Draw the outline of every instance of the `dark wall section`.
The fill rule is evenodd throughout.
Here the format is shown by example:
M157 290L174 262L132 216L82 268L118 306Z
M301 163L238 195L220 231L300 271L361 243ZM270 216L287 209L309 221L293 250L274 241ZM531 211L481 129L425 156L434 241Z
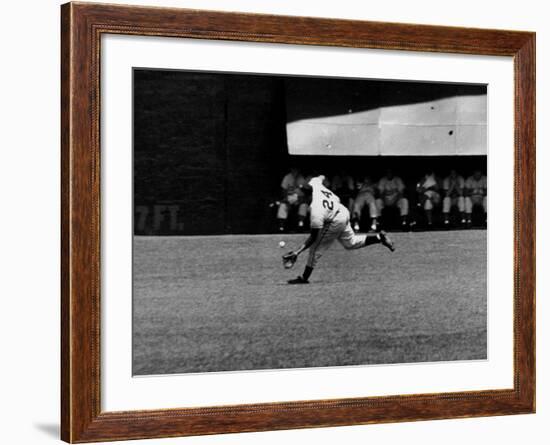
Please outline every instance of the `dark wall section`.
M225 87L222 77L205 75L198 77L186 75L183 79L180 73L165 71L150 71L134 70L134 198L136 206L151 206L155 204L180 204L179 224L190 230L203 224L208 231L223 231L223 221L219 217L219 196L223 196L225 153L223 142L225 127L224 111L225 105ZM148 227L153 221L147 221Z
M485 157L391 158L289 156L286 141L286 94L290 89L294 94L302 88L305 95L312 95L312 86L304 87L311 79L248 75L222 74L134 69L134 228L136 234L183 234L264 233L270 230L273 215L267 204L278 198L280 181L291 163L296 163L307 174L317 171L332 173L341 168L355 174L368 173L376 179L388 165L413 184L428 162L439 170L446 170L455 163L465 175L475 164L485 169ZM415 86L418 95L404 99L380 94L376 83L333 79L332 82L342 82L343 91L370 94L377 105L384 96L386 101L423 100L430 94L436 97L456 92L456 88ZM338 111L338 98L331 94L329 100L320 100L321 106L317 111L308 109L287 119L296 119L316 113L322 115ZM323 97L327 80L315 80L319 97ZM385 81L383 91L393 91Z
M366 175L370 176L372 180L376 181L384 175L387 169L391 169L394 173L402 178L406 185L414 195L415 186L418 181L429 169L433 169L441 179L448 174L451 169L456 169L465 179L478 169L485 173L487 168L487 156L481 156L358 156L291 156L289 162L296 166L302 171L309 173L317 172L330 175L340 172L344 172L356 178L360 178Z
M260 76L222 75L170 71L136 70L134 72L134 203L136 208L135 223L136 233L175 232L191 234L241 232L254 233L260 231L257 213L277 188L279 176L287 157L284 111L283 78ZM178 206L176 222L170 221L173 206ZM167 206L159 211L163 214L155 217L155 206ZM155 224L155 219L163 218L160 224Z

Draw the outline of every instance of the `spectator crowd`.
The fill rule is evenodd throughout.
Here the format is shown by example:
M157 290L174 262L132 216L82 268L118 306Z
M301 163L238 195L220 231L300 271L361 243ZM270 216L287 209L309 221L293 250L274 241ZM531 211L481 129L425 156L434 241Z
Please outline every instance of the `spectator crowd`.
M464 176L453 168L442 178L432 169L427 169L415 184L407 184L390 169L386 169L382 177L374 179L369 175L352 176L343 171L325 177L325 186L333 191L349 210L352 218L351 223L355 231L377 231L382 224L387 228L391 221L405 231L421 228L469 228L473 226L486 226L487 218L487 179L480 169L475 169L469 176ZM295 166L282 179L280 186L280 197L274 204L277 209L276 217L279 231L283 232L296 229L302 230L307 226L308 207L303 190L315 173L308 175L304 174Z

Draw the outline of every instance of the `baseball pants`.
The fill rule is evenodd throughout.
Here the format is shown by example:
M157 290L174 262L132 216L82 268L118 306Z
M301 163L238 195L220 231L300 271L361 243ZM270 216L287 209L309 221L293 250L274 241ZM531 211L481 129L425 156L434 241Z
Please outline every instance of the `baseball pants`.
M464 197L461 196L452 198L448 196L446 196L443 200L443 213L450 213L452 207L455 206L458 208L459 212L464 212L465 210L465 201Z
M366 234L359 235L354 232L350 224L350 216L349 212L346 208L342 208L336 215L334 219L325 225L321 230L317 239L309 249L309 254L307 262L307 266L314 268L323 254L336 240L346 249L350 250L364 247L367 236Z
M378 214L382 214L381 213L384 207L389 206L394 206L398 207L401 216L407 216L409 212L409 203L407 198L402 197L398 199L395 197L387 197L383 199L377 199L376 202L378 210Z
M472 195L474 196L469 196L465 198L465 210L467 214L471 214L473 210L474 205L482 206L484 210L485 213L487 213L487 198L486 196L478 195Z
M369 214L371 218L376 218L378 215L378 210L376 205L376 201L372 193L367 192L363 192L358 194L354 201L353 208L353 214L359 217L361 216L362 211L365 206L368 206L369 210Z

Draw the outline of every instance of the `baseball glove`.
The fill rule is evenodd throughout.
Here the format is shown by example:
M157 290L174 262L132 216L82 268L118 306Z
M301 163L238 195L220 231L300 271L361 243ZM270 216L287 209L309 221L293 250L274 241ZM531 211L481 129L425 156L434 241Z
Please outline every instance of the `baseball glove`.
M293 267L298 257L298 256L295 252L291 251L282 256L283 265L285 269L289 269Z

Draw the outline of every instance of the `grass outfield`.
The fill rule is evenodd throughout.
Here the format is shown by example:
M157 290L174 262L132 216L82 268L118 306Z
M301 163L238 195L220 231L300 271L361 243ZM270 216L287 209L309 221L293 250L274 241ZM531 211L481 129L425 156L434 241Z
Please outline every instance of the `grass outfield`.
M487 350L486 257L486 231L464 231L391 234L397 248L393 254L379 244L355 251L345 251L337 242L321 259L308 285L290 286L285 281L302 272L306 254L302 255L294 269L287 271L282 268L281 254L301 243L305 235L204 236L188 237L136 237L134 244L134 296L133 369L134 375L392 363L485 359ZM288 242L284 250L277 247L280 240Z

